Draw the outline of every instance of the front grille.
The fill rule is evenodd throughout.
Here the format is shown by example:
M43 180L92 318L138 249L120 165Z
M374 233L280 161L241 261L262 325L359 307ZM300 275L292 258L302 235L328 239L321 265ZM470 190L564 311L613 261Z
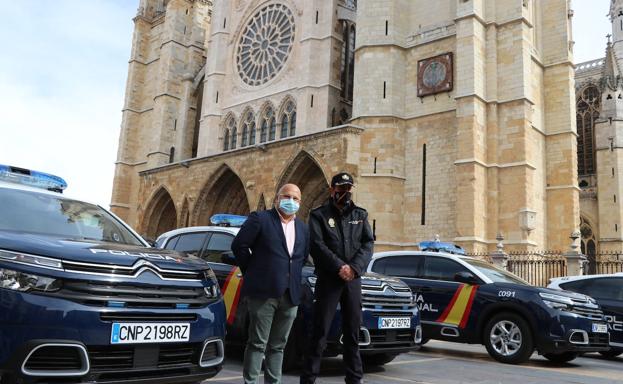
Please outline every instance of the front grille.
M134 347L128 346L100 346L96 347L89 347L88 351L91 364L91 369L96 371L105 370L109 370L128 369L134 367Z
M416 306L413 302L411 292L409 291L405 293L399 293L394 291L381 293L372 292L365 290L367 291L362 291L362 305L364 309L378 311L412 310Z
M190 313L135 313L113 312L111 313L104 313L100 314L100 319L105 322L122 321L193 321L197 321L197 315Z
M45 346L38 349L29 357L24 366L26 370L31 371L78 371L84 368L79 349L75 347L65 346Z
M163 367L181 364L189 364L198 361L198 352L196 346L189 344L173 344L169 345L161 345L158 357L158 367Z
M589 344L592 346L597 346L601 345L608 346L609 344L610 338L608 333L589 333Z
M176 343L174 344L148 345L134 346L93 346L88 348L92 371L104 371L137 368L162 368L173 367L181 365L197 364L201 350L202 344L194 343Z
M603 320L603 313L600 309L592 308L581 306L572 306L570 312L593 320Z
M388 330L370 329L371 345L367 348L384 348L409 347L414 345L415 329L404 329Z
M85 282L86 281L65 281L61 290L47 295L54 296L88 305L93 305L105 307L110 306L112 302L117 306L121 306L125 308L153 308L176 309L179 304L183 304L188 308L195 308L204 307L213 300L207 297L202 287L176 287L151 285L147 286L142 286L126 284Z
M132 266L125 266L102 264L96 264L67 261L63 261L63 267L67 272L86 273L119 277L135 277L139 275L143 269L147 269L164 279L187 280L204 280L204 275L203 271L187 271L163 269L157 268L153 264L145 265L146 263L140 260Z

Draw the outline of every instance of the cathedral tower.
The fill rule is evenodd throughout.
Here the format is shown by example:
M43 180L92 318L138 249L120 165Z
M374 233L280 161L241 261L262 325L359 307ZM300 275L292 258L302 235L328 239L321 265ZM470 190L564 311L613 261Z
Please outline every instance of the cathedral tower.
M195 98L200 97L200 92L192 92L193 81L203 66L205 51L204 46L205 34L209 24L211 2L204 0L141 0L137 12L128 72L111 207L115 213L130 221L135 220L134 210L129 207L137 200L138 188L137 174L142 170L156 167L182 159L192 157L192 151L196 153L195 116ZM192 110L184 104L192 104Z

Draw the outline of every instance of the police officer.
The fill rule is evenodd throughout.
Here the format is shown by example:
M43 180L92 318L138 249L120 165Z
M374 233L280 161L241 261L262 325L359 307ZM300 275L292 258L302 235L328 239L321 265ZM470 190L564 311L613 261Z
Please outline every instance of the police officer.
M314 328L300 380L301 384L314 383L320 369L320 364L331 322L334 317L338 302L341 308L343 339L343 360L346 370L346 383L362 383L363 373L358 341L361 321L361 276L365 271L373 252L373 235L367 217L367 211L353 204L352 197L353 179L350 174L343 172L334 176L331 181L329 202L311 211L309 221L311 244L311 255L315 264L317 279L315 287Z

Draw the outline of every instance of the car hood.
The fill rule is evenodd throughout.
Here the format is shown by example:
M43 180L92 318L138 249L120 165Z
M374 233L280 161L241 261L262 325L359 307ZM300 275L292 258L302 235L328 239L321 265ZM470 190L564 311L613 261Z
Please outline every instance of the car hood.
M589 296L575 292L556 289L546 288L537 287L536 289L540 292L562 296L577 300L585 300L589 299Z
M208 264L199 258L174 251L122 244L87 240L81 240L69 239L57 236L15 232L11 231L0 231L0 249L4 250L54 258L69 261L87 263L126 266L132 266L139 260L146 260L161 268L183 270L199 270L208 269Z

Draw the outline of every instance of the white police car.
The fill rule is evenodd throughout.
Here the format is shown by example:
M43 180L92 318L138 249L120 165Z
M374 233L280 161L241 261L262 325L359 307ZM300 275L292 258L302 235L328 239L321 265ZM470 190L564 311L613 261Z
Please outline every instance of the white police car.
M572 276L556 278L550 280L549 288L558 289L581 293L590 296L596 300L603 310L605 319L608 323L608 327L610 332L610 350L600 352L603 356L612 358L623 354L623 273L618 273L614 274L606 274L582 276Z

